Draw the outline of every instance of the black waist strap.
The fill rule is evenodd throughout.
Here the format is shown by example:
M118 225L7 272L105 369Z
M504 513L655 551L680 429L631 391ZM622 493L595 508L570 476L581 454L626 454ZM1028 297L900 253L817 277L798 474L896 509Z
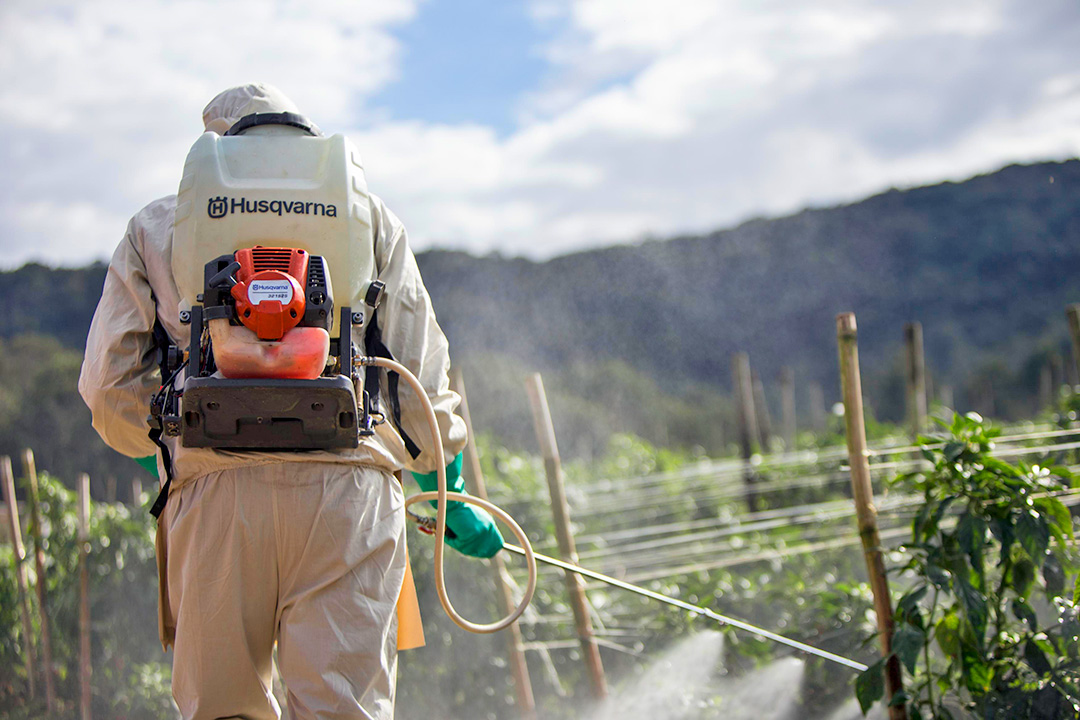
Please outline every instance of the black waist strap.
M399 393L400 374L387 370L388 400L390 405L392 421L411 457L415 460L422 451L401 426L401 417ZM377 310L373 310L371 320L365 333L364 345L367 355L394 360L393 355L383 341L378 321ZM369 365L365 370L364 389L373 402L379 397L381 368Z

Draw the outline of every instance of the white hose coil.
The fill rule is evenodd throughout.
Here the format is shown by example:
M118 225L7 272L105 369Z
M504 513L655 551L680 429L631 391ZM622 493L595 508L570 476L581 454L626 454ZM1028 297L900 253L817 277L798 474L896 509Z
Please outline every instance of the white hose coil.
M421 400L431 432L434 456L439 459L437 466L437 491L420 493L406 498L405 509L415 503L430 500L438 500L435 532L434 569L436 589L441 604L448 616L460 627L474 633L492 633L508 627L522 615L532 599L537 581L536 562L532 547L524 531L508 513L486 500L474 496L446 491L446 473L442 461L444 454L438 422L432 404L419 380L404 365L390 359L378 357L359 357L356 361L357 366L377 366L398 373L410 386ZM447 501L458 501L483 508L509 527L520 543L525 556L529 575L523 597L513 612L496 622L484 624L470 622L456 611L446 591L443 564L445 541L445 517Z

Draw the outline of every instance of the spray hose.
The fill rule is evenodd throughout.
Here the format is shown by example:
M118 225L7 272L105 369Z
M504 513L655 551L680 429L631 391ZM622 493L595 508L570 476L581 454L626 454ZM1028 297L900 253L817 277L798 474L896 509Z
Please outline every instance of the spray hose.
M537 583L536 560L687 611L696 616L701 616L861 672L867 669L867 665L780 635L737 619L713 611L585 568L534 552L525 533L509 514L488 501L469 495L447 491L445 469L441 462L437 465L437 491L420 493L406 498L407 516L435 537L435 577L437 594L444 609L453 622L464 629L476 633L492 633L507 627L521 616L532 599ZM513 612L497 622L486 624L471 623L456 612L446 592L443 568L446 503L449 499L481 507L506 524L521 543L520 547L504 543L504 550L524 556L528 569L528 580L522 599ZM398 373L418 395L426 413L436 457L443 458L441 435L435 413L426 392L415 376L399 363L382 357L357 357L356 366L378 366ZM436 517L421 516L407 510L411 505L426 500L438 500Z
M434 568L436 591L444 610L454 623L466 630L476 633L492 633L505 628L514 622L523 614L531 600L535 590L537 579L536 561L528 538L522 529L510 515L493 504L480 498L446 490L446 477L444 464L440 460L437 464L437 491L420 493L406 498L405 509L418 502L433 500L438 502L433 535L435 539ZM520 552L525 556L529 574L529 578L522 600L510 614L498 621L486 624L474 623L464 618L457 612L449 598L445 586L443 559L445 544L445 515L448 500L471 504L483 508L508 526L521 543ZM425 390L417 378L404 366L390 359L379 357L357 357L356 364L361 367L376 366L395 372L406 381L418 396L425 411L431 434L435 458L444 458L440 431L434 410Z

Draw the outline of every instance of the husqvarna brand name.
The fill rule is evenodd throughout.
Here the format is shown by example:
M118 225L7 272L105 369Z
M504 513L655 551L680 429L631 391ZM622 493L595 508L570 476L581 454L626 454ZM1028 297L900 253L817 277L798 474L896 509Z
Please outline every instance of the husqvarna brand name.
M221 218L231 213L244 213L248 214L271 213L279 215L294 214L315 215L329 217L338 217L336 205L310 201L301 201L248 199L243 197L235 198L229 198L225 196L217 196L209 199L207 211L210 218Z

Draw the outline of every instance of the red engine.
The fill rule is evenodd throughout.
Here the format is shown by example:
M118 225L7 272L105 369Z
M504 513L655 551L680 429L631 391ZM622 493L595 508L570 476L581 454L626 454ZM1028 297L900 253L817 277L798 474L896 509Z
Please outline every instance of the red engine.
M238 250L234 255L241 268L236 273L237 284L232 287L230 292L235 301L237 315L242 323L257 334L260 340L280 340L286 332L299 324L304 315L306 303L304 287L301 283L308 277L308 254L305 250L293 248L273 248L257 246L250 249Z

